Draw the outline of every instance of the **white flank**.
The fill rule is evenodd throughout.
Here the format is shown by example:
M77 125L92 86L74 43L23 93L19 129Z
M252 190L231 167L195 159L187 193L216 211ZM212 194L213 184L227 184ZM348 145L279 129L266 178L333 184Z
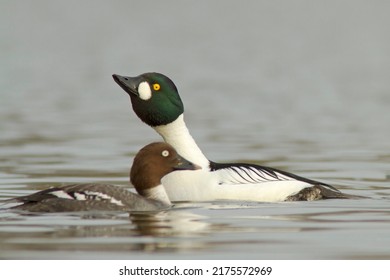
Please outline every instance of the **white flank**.
M244 182L237 180L235 183L233 179L239 179L239 177L231 177L224 169L212 172L204 170L184 171L173 172L163 177L162 182L169 198L173 201L188 201L186 200L197 201L230 200L260 201L265 202L279 202L283 201L289 196L297 193L304 188L312 185L305 182L293 180L287 181L266 181L255 183Z
M95 196L96 198L96 200L109 200L111 204L112 203L120 206L124 206L124 204L120 201L114 198L113 197L103 193L91 191L85 191L84 193L87 195Z
M141 82L138 87L138 89L139 97L144 100L149 100L151 98L152 94L150 86L147 82Z

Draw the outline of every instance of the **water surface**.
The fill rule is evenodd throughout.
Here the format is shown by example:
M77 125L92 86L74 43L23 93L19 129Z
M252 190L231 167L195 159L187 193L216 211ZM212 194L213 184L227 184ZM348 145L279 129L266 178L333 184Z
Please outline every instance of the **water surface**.
M128 97L112 80L111 74L136 75L148 71L157 71L167 74L176 82L186 109L186 121L195 139L210 159L218 161L248 161L279 168L338 186L343 192L370 197L363 200L333 200L313 202L263 203L237 201L223 202L178 203L172 211L134 214L121 213L44 214L40 215L0 211L0 259L239 259L390 259L390 113L390 37L388 33L390 5L383 1L327 1L322 5L314 5L309 1L250 1L244 7L238 2L145 1L95 1L92 6L84 2L35 1L23 3L16 1L0 4L0 86L0 200L26 194L55 185L73 182L104 182L128 186L128 171L135 153L147 143L161 139L157 134L137 119L131 109Z

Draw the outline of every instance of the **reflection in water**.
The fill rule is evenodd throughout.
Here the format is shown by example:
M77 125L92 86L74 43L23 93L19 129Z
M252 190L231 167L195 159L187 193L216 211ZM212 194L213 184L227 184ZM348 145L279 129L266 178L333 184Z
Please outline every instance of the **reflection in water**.
M140 213L136 213L130 214L130 221L135 225L137 233L142 236L165 237L194 237L206 234L212 230L210 224L206 222L205 217L191 213L191 212L171 210L173 211L160 212L156 214Z
M205 244L198 237L206 236L212 232L218 232L218 228L224 228L224 225L212 225L204 221L204 217L190 212L173 210L164 212L150 213L134 213L128 214L106 213L57 215L17 214L13 213L1 214L0 234L1 246L3 250L61 250L70 251L74 250L99 251L175 251L204 248Z
M390 210L376 209L378 203L370 199L362 203L356 200L344 205L338 201L302 203L261 203L223 202L197 203L190 207L191 203L179 204L174 210L152 213L121 213L113 212L45 214L33 214L5 211L0 212L0 258L49 258L122 258L157 258L179 253L184 257L190 258L198 254L203 257L211 254L217 258L230 258L223 252L228 252L239 258L255 258L263 254L280 258L304 258L309 255L316 258L310 247L320 248L319 255L335 258L342 258L346 256L357 258L359 254L354 253L356 240L346 237L359 229L366 233L359 242L365 241L365 247L375 251L375 257L386 258L390 256L382 246L383 238L387 238L390 219ZM334 241L336 246L342 246L344 254L331 249ZM105 252L100 255L93 255L92 252ZM327 246L325 240L333 240ZM78 252L77 257L69 253ZM366 248L366 258L370 258Z
M136 241L137 245L137 250L162 252L169 252L193 250L198 250L207 248L207 244L203 238L208 235L219 231L217 225L212 225L205 221L205 217L184 211L173 211L161 212L154 215L143 213L145 214L131 214L130 219L135 227L133 231L134 235L140 239Z

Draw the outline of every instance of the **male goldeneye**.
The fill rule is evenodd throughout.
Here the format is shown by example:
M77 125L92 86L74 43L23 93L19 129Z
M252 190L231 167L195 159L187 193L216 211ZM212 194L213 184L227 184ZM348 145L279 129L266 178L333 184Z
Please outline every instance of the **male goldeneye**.
M177 170L193 170L201 168L182 157L175 151L173 147L166 143L159 142L150 144L141 149L135 157L130 172L130 180L138 194L128 191L123 187L106 184L85 183L81 184L73 184L60 187L54 187L29 195L7 200L1 202L20 202L21 204L10 208L21 210L35 212L59 212L82 211L90 211L94 210L103 211L153 211L167 209L171 207L171 203L161 182L161 178L171 172Z
M112 75L116 83L129 94L134 111L141 120L150 126L162 136L165 141L170 144L184 157L203 168L194 172L174 172L165 177L163 183L170 199L174 201L196 201L226 199L270 202L304 200L315 200L333 198L350 198L354 196L342 193L334 187L324 183L302 177L274 168L245 163L218 163L208 160L198 146L189 132L184 121L184 107L175 84L165 75L158 73L147 73L134 77L121 76L116 74Z

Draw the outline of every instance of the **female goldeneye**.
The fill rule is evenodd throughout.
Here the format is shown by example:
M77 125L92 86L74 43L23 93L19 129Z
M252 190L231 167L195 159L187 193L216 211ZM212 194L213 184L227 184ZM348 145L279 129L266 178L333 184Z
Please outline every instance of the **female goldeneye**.
M93 183L75 184L68 185L61 187L53 187L33 194L12 199L2 202L21 202L22 204L10 208L21 210L35 212L55 212L88 211L96 210L103 211L153 211L167 209L171 207L171 203L161 182L161 178L171 172L177 170L193 170L201 168L182 157L175 151L173 147L166 143L159 142L150 144L140 150L135 157L130 172L130 180L138 194L128 191L122 187L106 184L97 184Z
M324 183L302 177L274 168L244 163L218 163L208 160L202 152L190 134L184 121L184 107L175 84L165 75L158 73L146 73L135 77L122 76L114 74L113 77L116 83L129 94L134 111L141 120L153 128L162 136L165 141L170 144L183 156L192 162L202 167L202 169L194 172L174 172L165 177L163 183L169 197L173 201L197 201L222 199L273 202L281 201L312 200L335 198L352 198L353 196L342 193L334 187Z

